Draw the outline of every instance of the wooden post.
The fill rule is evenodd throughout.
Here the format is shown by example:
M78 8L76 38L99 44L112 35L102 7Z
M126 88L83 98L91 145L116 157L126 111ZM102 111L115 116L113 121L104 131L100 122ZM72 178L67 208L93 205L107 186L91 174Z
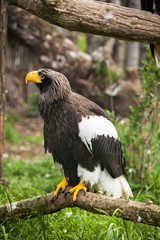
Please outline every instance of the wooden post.
M2 183L4 182L3 175L3 152L4 138L5 120L5 79L5 64L6 46L6 38L7 20L7 15L6 11L7 1L5 0L1 0L0 3L0 183Z

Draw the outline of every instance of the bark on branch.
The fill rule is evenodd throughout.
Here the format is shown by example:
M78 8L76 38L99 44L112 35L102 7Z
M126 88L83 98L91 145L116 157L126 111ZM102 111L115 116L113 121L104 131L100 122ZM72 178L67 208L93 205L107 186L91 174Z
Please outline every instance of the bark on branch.
M123 217L123 218L131 221L144 223L149 225L160 226L160 206L154 205L151 203L146 204L141 202L127 201L123 199L117 199L98 194L87 192L85 196L83 196L83 192L79 192L78 199L75 206L72 201L73 196L68 194L66 200L62 192L57 199L52 204L51 200L54 193L50 193L36 198L22 200L18 202L10 204L0 205L0 222L11 219L33 217L41 213L46 214L50 214L60 210L67 207L73 207L77 206L80 208L91 212L103 214L105 210L105 212L111 216L116 209L122 209L123 214L117 211L115 216L119 217Z
M71 30L105 36L117 38L125 40L135 41L156 44L160 43L160 17L151 13L135 9L128 8L112 4L99 2L88 0L8 0L9 3L20 7L30 12L51 23L62 27Z

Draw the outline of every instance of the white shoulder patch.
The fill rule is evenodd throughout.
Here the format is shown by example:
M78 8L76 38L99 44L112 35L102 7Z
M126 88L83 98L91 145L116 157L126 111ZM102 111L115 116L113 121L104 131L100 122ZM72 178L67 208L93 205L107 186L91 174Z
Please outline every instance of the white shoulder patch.
M87 118L82 117L82 121L79 124L79 137L80 137L82 142L86 145L87 149L91 152L92 148L92 145L91 140L95 138L99 135L100 136L104 135L105 136L114 137L115 139L119 139L118 134L115 127L114 126L111 121L106 118L105 118L102 116L89 116L91 117Z

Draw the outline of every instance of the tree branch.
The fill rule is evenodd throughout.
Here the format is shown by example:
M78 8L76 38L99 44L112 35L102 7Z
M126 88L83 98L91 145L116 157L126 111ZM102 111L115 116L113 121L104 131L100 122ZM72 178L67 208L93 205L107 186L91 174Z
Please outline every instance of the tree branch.
M72 201L73 196L68 194L66 200L62 192L57 199L52 204L51 200L54 193L50 193L36 198L22 200L18 202L10 204L0 205L0 222L7 220L18 218L23 219L29 217L33 217L39 214L40 212L44 214L50 214L60 210L67 207L74 207L76 206L80 208L91 212L103 214L105 210L105 212L110 215L112 215L116 209L122 209L123 215L118 210L115 216L119 217L123 217L123 218L131 221L144 223L149 225L160 226L160 206L153 205L151 202L146 204L141 202L127 201L122 198L118 199L98 194L87 192L85 196L83 196L83 192L80 192L75 206Z
M76 31L88 33L105 36L117 38L124 40L136 41L140 42L156 44L160 44L160 17L151 13L135 9L128 8L112 4L93 1L87 0L8 0L9 3L20 7L30 12L51 23L73 31Z

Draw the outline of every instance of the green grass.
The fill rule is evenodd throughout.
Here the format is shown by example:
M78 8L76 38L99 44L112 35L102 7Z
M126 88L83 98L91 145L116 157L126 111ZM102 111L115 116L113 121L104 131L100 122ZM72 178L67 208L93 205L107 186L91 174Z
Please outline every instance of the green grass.
M14 113L15 114L6 114L5 132L5 140L6 140L12 144L17 145L22 144L26 142L30 143L31 144L36 144L43 145L43 133L41 133L37 135L26 135L26 136L19 133L14 126L15 122L19 121L21 118L18 114Z
M131 222L116 218L114 216L110 217L106 214L104 215L100 215L87 212L78 208L67 208L53 214L44 216L40 214L38 217L31 219L23 220L7 221L0 225L0 239L18 239L16 240L25 239L53 239L57 240L62 239L97 239L101 240L116 239L149 239L147 240L156 239L160 239L160 228ZM19 200L33 197L53 191L58 183L62 178L62 176L57 166L49 156L48 156L40 160L39 156L35 162L28 159L21 161L10 159L4 161L4 176L9 177L9 186L8 188L0 186L0 205L9 202L14 202ZM149 199L152 199L156 204L155 193L159 191L160 183L159 179L160 163L151 173L150 186L146 184L146 189L141 189L139 185L139 192L137 189L133 189L136 200L140 200L145 202Z
M13 125L7 122L6 121L5 128L5 140L6 140L12 144L19 145L17 144L21 144L27 142L31 144L39 144L43 145L43 135L42 133L37 135L33 135L23 136L15 129Z
M6 140L13 144L20 144L21 142L21 137L19 133L10 123L6 122L5 127L5 140Z
M23 136L22 139L23 142L27 142L31 144L36 144L43 145L43 134L41 133L42 134L35 135Z

